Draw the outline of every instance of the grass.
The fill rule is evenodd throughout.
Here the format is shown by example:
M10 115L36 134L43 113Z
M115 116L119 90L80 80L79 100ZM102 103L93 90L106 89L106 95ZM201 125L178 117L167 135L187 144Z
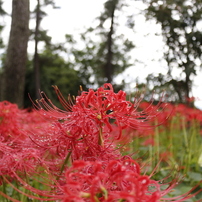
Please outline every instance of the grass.
M154 130L143 131L139 130L138 132L131 131L131 133L134 133L133 141L127 144L122 151L125 154L129 155L133 151L139 151L132 157L135 159L141 159L141 163L148 165L147 168L148 173L155 169L156 173L154 177L156 181L164 178L169 175L174 179L177 175L182 177L181 183L173 190L172 195L175 196L179 195L188 191L202 180L202 165L201 161L202 149L202 139L201 130L202 126L200 120L194 119L187 120L187 118L183 113L178 113L173 116L164 124L158 127L155 127ZM194 198L186 201L196 201L202 198L202 192ZM159 165L156 169L155 167L159 162ZM198 187L202 188L202 184ZM141 135L146 133L148 135Z

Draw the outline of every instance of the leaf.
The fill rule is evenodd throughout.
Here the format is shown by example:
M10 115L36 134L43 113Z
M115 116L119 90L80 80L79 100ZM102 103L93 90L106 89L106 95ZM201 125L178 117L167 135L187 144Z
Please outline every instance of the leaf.
M190 179L191 180L196 181L194 182L198 182L202 180L202 174L197 172L188 172L187 175Z

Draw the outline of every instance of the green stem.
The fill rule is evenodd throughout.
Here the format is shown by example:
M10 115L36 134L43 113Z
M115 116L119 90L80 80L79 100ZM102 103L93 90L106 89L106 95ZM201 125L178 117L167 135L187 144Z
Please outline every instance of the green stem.
M6 188L6 184L7 183L3 182L3 187L2 185L3 189L2 192L3 190L3 193L7 194ZM3 196L3 201L9 202L8 201L8 199L4 197ZM3 178L0 179L3 181Z
M156 163L158 163L160 159L160 152L159 137L159 131L158 127L155 127L155 136L156 150ZM158 124L156 120L156 126Z
M26 196L23 194L21 194L20 197L20 201L22 202L26 202L27 200L27 196ZM23 187L22 186L22 191L25 193L28 191Z
M174 155L173 144L173 135L175 131L174 130L174 126L173 128L174 122L174 118L172 118L170 126L169 137L168 135L170 142L169 141L170 145L169 143L170 154Z
M96 197L98 196L94 196L94 198L96 202L100 202L100 200Z
M185 123L185 119L184 117L182 121L183 133L184 137L185 145L186 150L188 150L188 141L186 127Z
M153 162L154 164L153 159L153 148L151 147L153 147L150 143L149 148L149 160L152 164L151 168L152 167L153 170L153 164L154 166ZM150 137L152 140L153 137L151 133Z
M186 155L185 162L185 166L186 164L185 169L186 167L185 171L184 169L185 173L187 173L189 165L189 158L188 160L189 156L189 147L187 133L186 128L185 119L183 116L182 122L182 126L184 139L185 147L185 157Z
M65 166L68 162L72 152L71 150L66 157L62 165L59 176L58 175L57 180L59 180L59 178L60 178L62 173L64 170Z
M192 154L195 156L196 156L197 152L199 149L200 148L196 147L197 143L197 135L196 137L197 133L197 126L196 121L193 120L192 123L192 130L191 132L190 143L188 157L188 165L189 165L191 164Z

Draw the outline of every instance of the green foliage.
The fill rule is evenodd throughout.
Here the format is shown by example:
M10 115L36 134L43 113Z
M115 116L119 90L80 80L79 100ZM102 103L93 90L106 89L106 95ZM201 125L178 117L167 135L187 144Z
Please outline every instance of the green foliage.
M87 85L92 86L101 85L106 82L113 82L114 77L121 73L133 63L129 54L134 47L133 42L126 38L125 34L120 34L118 30L120 28L119 17L124 14L120 12L125 6L124 1L118 0L110 0L105 2L103 11L100 16L97 17L96 21L99 25L92 27L88 28L86 32L80 34L80 47L75 43L76 39L69 35L66 35L67 42L68 46L67 52L72 56L72 61L79 70L80 77L83 78L83 82ZM132 15L126 16L126 30L128 25L129 29L133 28L130 22L127 26L127 22L132 21ZM108 23L110 27L106 29L105 23Z
M168 48L165 52L165 58L168 64L169 69L167 76L164 81L165 85L169 85L173 87L178 96L178 100L181 102L186 102L186 98L190 97L190 92L193 84L192 80L192 76L196 76L196 71L198 67L201 67L202 46L202 34L200 30L200 26L202 14L202 2L199 0L195 0L191 1L187 0L183 1L167 0L158 1L160 0L151 0L146 2L148 3L147 14L147 19L155 19L157 23L161 23L163 37ZM181 70L181 74L178 76L174 76L173 71L177 68Z
M60 106L59 102L56 96L55 95L53 88L50 86L54 85L57 85L65 96L68 96L68 94L75 95L79 94L78 93L79 86L81 85L83 86L81 81L78 75L78 72L71 67L71 64L67 63L59 54L55 53L50 50L46 49L41 55L40 53L40 68L41 76L40 74L41 88L40 90L46 92L47 96L58 106ZM31 106L31 103L28 97L29 93L34 100L34 71L32 66L32 62L30 61L28 65L27 73L26 78L25 102L25 107Z
M52 45L51 42L52 37L47 34L48 31L46 30L39 30L39 32L37 36L38 42L44 42L46 48L47 47L48 47ZM34 40L34 36L35 32L34 30L30 30L30 40Z
M189 124L185 126L185 121L181 115L172 118L168 124L160 126L155 129L154 133L149 130L147 136L142 136L140 131L139 138L135 137L135 140L130 144L131 150L137 149L138 148L140 152L138 155L143 156L147 153L149 158L145 158L148 162L152 162L151 166L151 170L153 170L159 161L162 159L162 165L158 167L160 167L162 171L167 170L171 170L174 168L183 174L188 174L196 172L200 173L201 168L198 162L199 158L202 153L202 139L200 133L200 126L198 122L193 120ZM145 147L146 142L149 142L147 147ZM192 176L189 180L194 179ZM200 179L195 180L199 181Z
M9 176L5 176L0 178L2 184L0 187L0 192L6 194L7 196L5 197L1 195L0 196L0 201L3 202L8 202L17 200L21 202L39 202L39 200L37 199L30 199L32 198L28 197L32 195L32 192L24 187L18 182L15 180L12 181L12 184L7 182L6 182L5 178L9 179ZM24 178L24 182L28 183L30 186L35 187L35 188L40 190L44 190L48 191L50 188L50 186L48 185L52 184L52 183L48 176L44 171L42 176L32 173L32 175L28 174L24 174L27 176L25 177ZM39 195L38 194L34 194L34 197L39 197ZM9 201L7 197L11 197ZM42 196L41 198L46 198ZM53 199L52 202L54 202Z
M160 126L153 130L143 131L145 130L131 131L125 135L133 136L134 140L124 147L123 146L123 151L125 154L129 154L133 151L139 151L134 156L135 159L140 158L142 165L146 165L146 172L151 173L151 171L155 170L154 180L160 180L165 179L162 181L166 182L170 180L167 176L170 176L172 180L177 177L181 177L181 181L171 194L175 196L179 195L188 191L195 185L200 183L202 176L201 172L202 170L202 164L200 164L200 159L202 155L202 148L201 125L200 119L194 118L195 117L200 116L201 113L198 109L198 113L195 114L194 109L184 108L180 109L180 104L179 107L179 112L173 116L171 115L170 119ZM198 194L195 198L187 200L191 202L202 198L202 194ZM189 119L184 118L186 113L189 114ZM202 187L201 183L199 187Z

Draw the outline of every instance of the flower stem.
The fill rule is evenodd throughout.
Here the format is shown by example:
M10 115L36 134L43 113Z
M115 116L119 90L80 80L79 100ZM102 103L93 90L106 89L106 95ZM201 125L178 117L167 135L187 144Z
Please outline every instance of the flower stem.
M155 136L156 150L156 163L155 164L159 162L160 160L160 151L159 136L159 130L157 126L155 129ZM155 124L157 125L158 124L156 119Z
M185 122L185 118L183 116L182 125L183 133L184 137L185 151L186 158L185 161L185 165L186 165L184 170L185 172L186 173L187 173L189 165L189 146L187 134L186 126Z
M59 176L58 175L57 180L59 180L59 178L60 178L62 173L64 170L65 166L68 162L72 152L71 150L67 155L62 165Z
M103 146L104 140L103 140L102 127L100 127L99 130L98 143L98 145Z

